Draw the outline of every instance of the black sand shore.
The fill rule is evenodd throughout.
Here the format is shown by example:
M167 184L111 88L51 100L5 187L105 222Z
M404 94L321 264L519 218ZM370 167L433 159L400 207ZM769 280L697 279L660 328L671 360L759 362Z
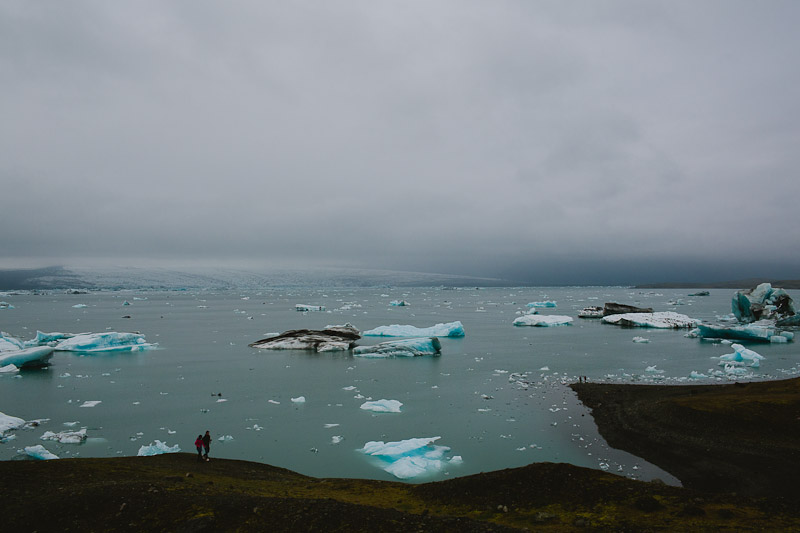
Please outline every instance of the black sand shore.
M370 480L313 478L264 464L220 459L205 463L186 453L144 457L0 462L3 492L0 498L4 531L504 531L521 530L566 531L800 531L800 508L792 482L798 471L798 420L800 405L800 380L735 385L670 387L592 384L573 384L581 399L592 408L601 432L613 446L624 448L666 469L681 479L686 488L636 481L607 473L565 464L544 463L420 485Z

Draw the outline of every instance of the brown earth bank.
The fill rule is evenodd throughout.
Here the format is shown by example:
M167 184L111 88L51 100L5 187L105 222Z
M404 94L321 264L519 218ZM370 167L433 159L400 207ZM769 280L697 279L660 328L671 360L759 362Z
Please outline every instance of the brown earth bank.
M546 463L417 485L375 480L313 478L264 464L222 459L199 463L193 454L182 453L143 457L0 462L2 525L3 531L25 532L74 531L350 531L405 532L409 531L496 532L525 530L548 531L776 531L800 530L800 513L797 506L781 500L704 493L654 482L642 482L599 471L565 464Z
M600 433L610 446L623 449L657 465L680 479L685 487L707 492L728 493L758 497L797 499L800 491L800 377L788 380L711 385L675 386L579 383L570 385L584 405L590 408Z

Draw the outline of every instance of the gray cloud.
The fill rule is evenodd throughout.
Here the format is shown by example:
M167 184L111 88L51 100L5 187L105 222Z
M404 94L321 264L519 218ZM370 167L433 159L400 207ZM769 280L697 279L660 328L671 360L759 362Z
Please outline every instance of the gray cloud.
M800 80L795 27L800 6L794 2L618 2L239 2L230 7L210 2L6 2L0 9L0 113L1 257L36 262L87 258L231 261L283 260L310 264L397 268L572 283L653 276L747 275L760 264L764 275L795 276L800 230L793 222L800 185L794 174L799 165L800 107L795 93Z

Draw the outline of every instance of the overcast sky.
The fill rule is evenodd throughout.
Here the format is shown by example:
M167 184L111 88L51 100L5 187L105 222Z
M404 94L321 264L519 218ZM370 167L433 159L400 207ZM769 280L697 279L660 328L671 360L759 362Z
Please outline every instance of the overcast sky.
M439 272L557 283L585 283L733 279L758 275L800 278L800 225L797 220L800 183L800 2L793 1L396 1L81 2L5 0L0 11L0 267L37 266L78 261L328 265Z

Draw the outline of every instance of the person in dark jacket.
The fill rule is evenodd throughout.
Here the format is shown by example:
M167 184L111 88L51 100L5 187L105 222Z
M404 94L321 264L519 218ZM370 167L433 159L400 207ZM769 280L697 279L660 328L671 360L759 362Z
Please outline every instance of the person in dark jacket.
M197 459L199 461L203 460L203 452L204 444L203 437L202 435L198 435L197 440L196 438L195 444L197 451L198 454Z
M202 438L203 445L205 453L203 457L206 461L210 461L208 456L210 448L211 439L210 432L207 430Z

